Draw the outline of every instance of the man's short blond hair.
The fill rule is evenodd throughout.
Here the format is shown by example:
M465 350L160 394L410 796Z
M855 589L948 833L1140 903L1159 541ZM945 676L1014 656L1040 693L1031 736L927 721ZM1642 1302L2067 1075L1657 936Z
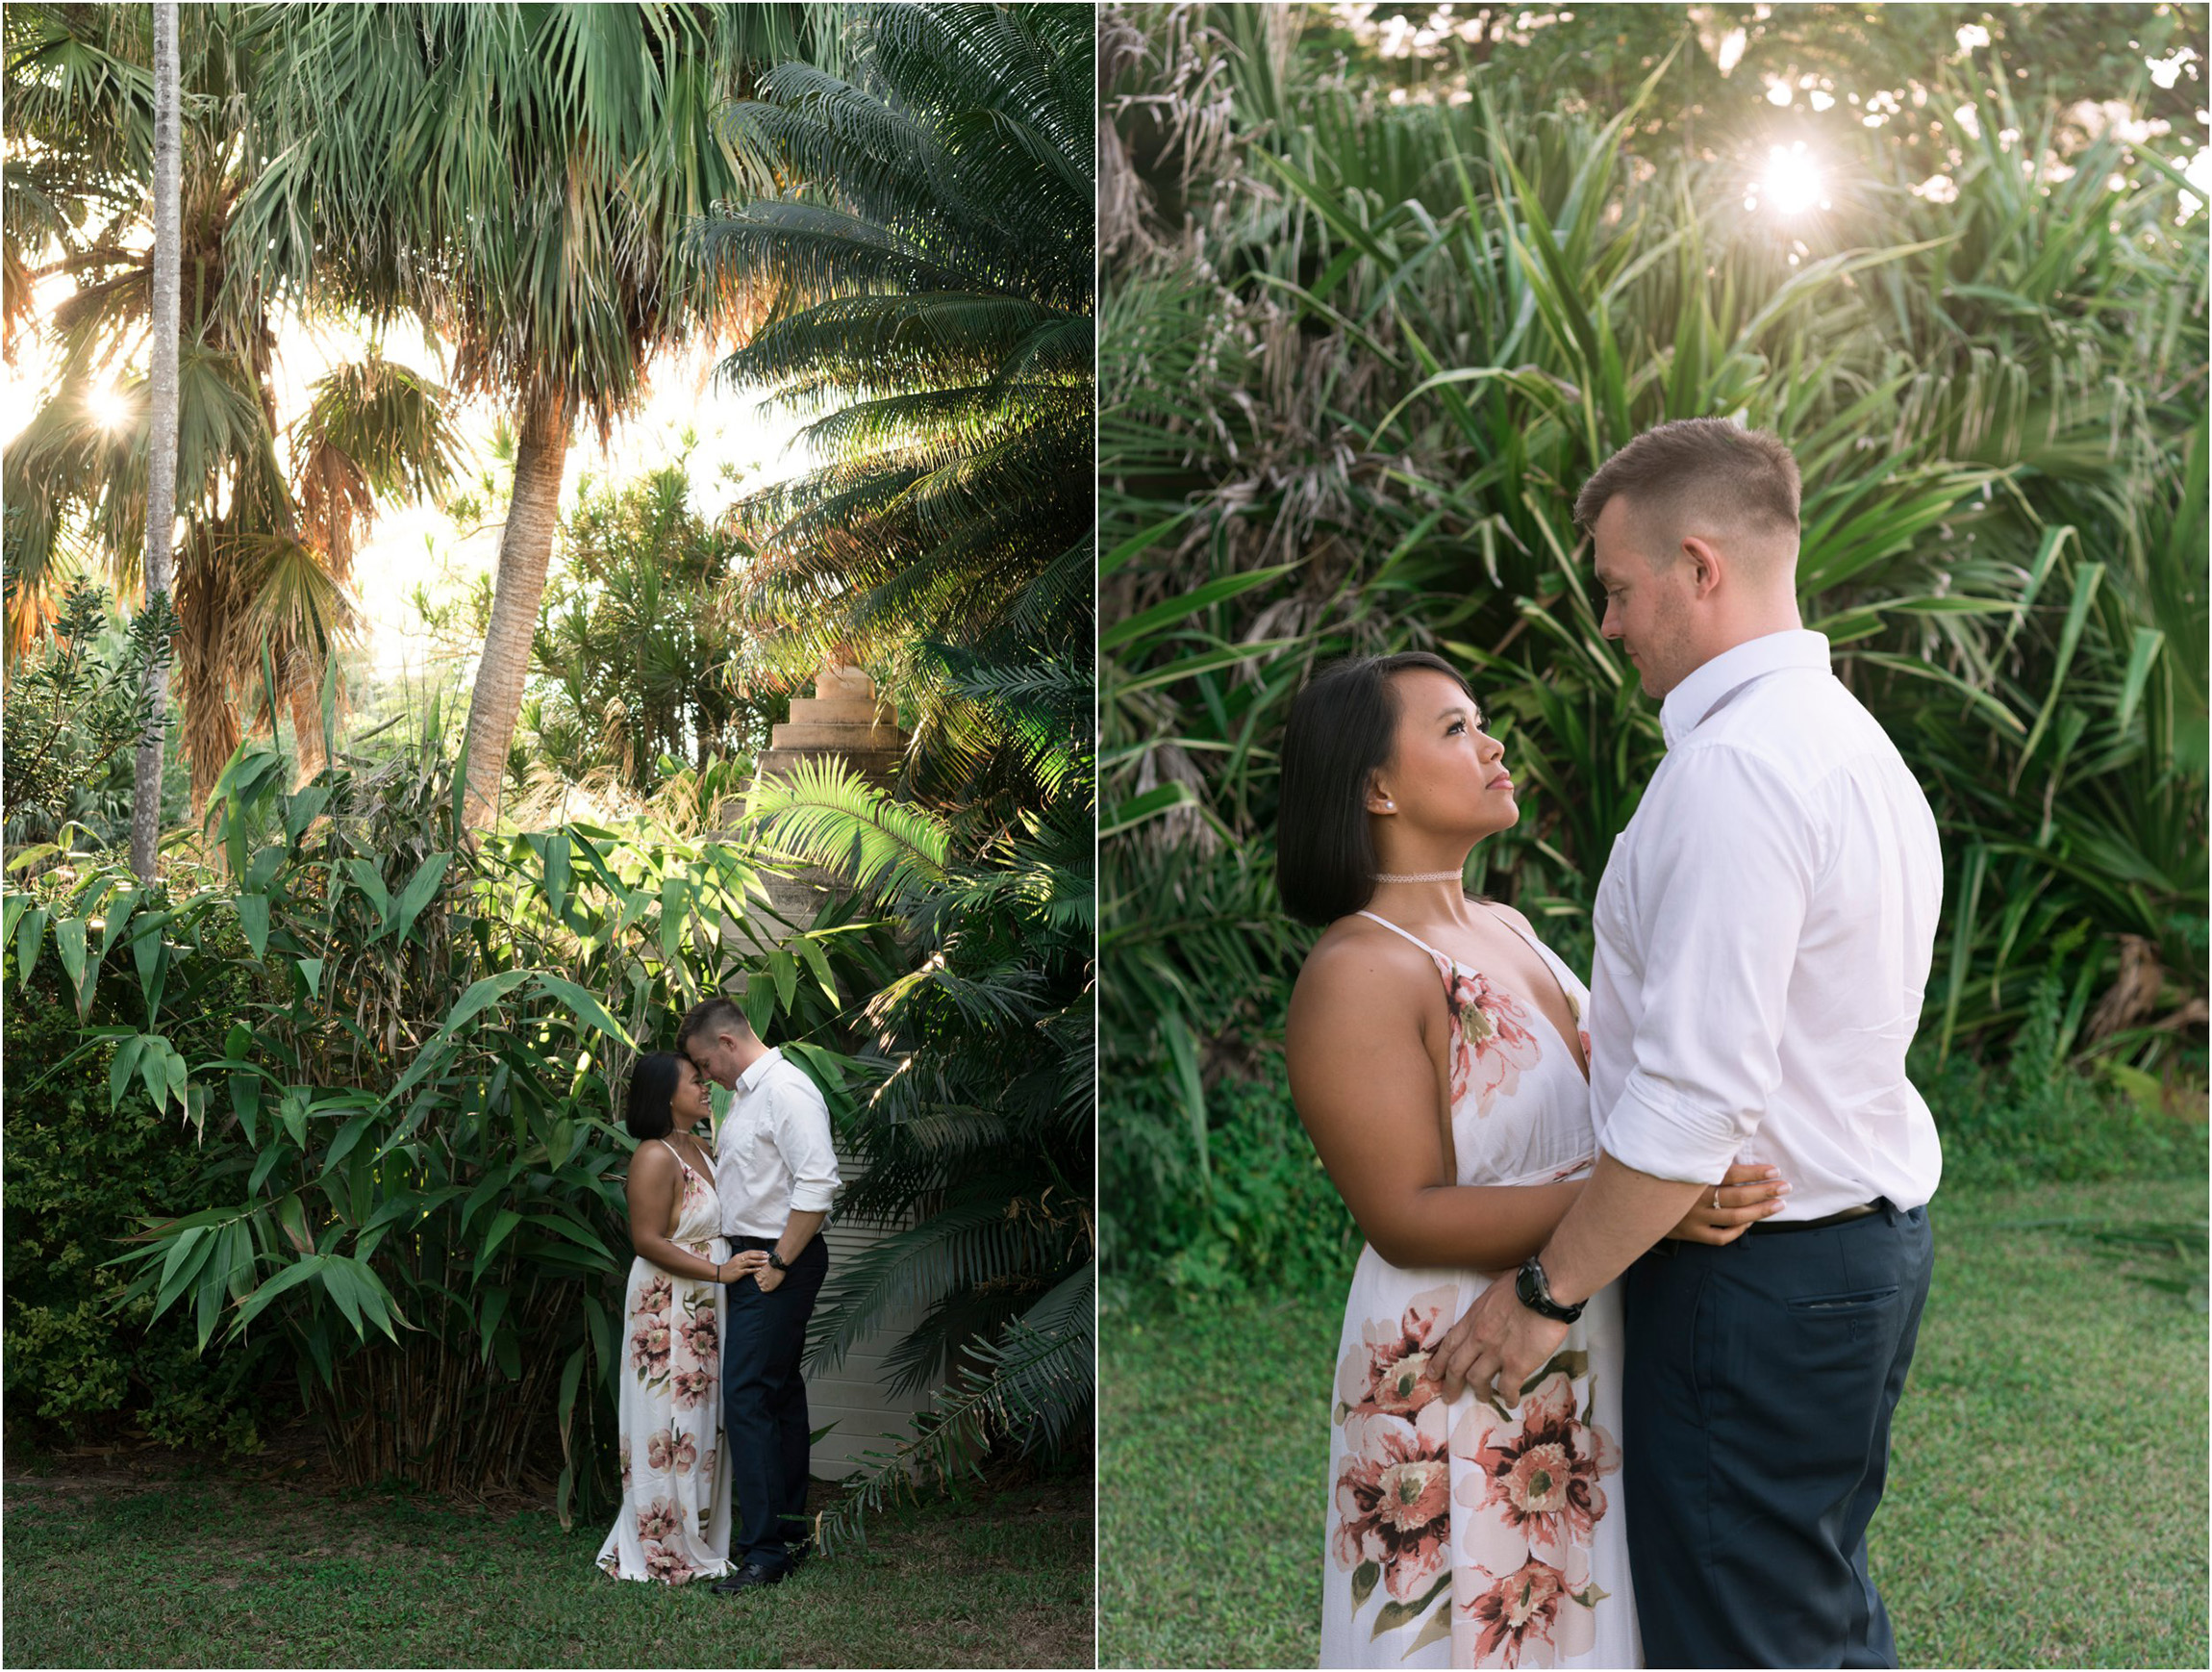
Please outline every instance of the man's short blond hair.
M1719 418L1671 421L1642 434L1611 456L1586 483L1575 500L1574 519L1585 531L1593 529L1607 504L1617 497L1628 500L1638 519L1674 527L1709 521L1714 530L1735 530L1763 541L1795 541L1798 538L1801 484L1797 465L1789 448L1772 432L1745 429ZM1648 555L1656 565L1671 562L1677 547L1671 542Z
M703 1001L689 1011L682 1022L677 1038L677 1051L685 1051L692 1038L702 1033L729 1031L742 1038L756 1037L753 1027L741 1007L727 997L717 996Z

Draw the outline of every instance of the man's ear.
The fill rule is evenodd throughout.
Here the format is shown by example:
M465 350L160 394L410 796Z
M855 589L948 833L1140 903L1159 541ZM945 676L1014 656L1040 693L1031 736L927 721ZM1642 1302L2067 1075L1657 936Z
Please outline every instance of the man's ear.
M1708 596L1717 586L1722 576L1723 563L1716 549L1704 539L1695 536L1684 537L1681 545L1681 559L1693 565L1691 578L1694 595L1700 598Z

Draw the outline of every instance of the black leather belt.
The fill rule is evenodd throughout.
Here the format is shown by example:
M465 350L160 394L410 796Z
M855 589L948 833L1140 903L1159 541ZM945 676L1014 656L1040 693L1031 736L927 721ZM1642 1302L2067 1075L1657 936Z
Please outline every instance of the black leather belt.
M1866 1203L1855 1205L1820 1219L1794 1221L1771 1219L1755 1223L1747 1228L1747 1234L1770 1234L1819 1229L1873 1215L1890 1205L1884 1197Z

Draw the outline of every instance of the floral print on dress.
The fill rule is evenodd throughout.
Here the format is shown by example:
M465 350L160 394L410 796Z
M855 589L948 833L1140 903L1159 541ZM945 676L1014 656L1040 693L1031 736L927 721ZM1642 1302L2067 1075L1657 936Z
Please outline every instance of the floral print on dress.
M1621 1666L1640 1663L1619 1470L1621 1326L1618 1295L1602 1290L1514 1409L1501 1408L1466 1392L1447 1402L1431 1367L1449 1326L1496 1279L1480 1273L1397 1268L1369 1246L1359 1257L1340 1333L1323 1548L1322 1664L1390 1668ZM1453 1182L1462 1186L1534 1185L1586 1175L1596 1155L1586 1077L1573 1059L1576 1045L1588 1060L1588 994L1570 970L1522 931L1557 979L1572 1017L1553 1030L1548 1011L1378 917L1428 954L1446 994Z
M1514 1096L1523 1072L1534 1069L1543 1058L1527 1007L1516 994L1471 970L1438 956L1447 984L1447 1006L1452 1021L1450 1095L1454 1109L1471 1094L1478 1118L1489 1114L1497 1098Z
M1344 1428L1346 1453L1336 1481L1330 1549L1338 1569L1350 1572L1355 1608L1363 1608L1378 1586L1389 1600L1378 1609L1373 1631L1378 1635L1426 1612L1448 1586L1450 1498L1446 1406L1427 1360L1447 1326L1456 1288L1445 1284L1413 1296L1396 1320L1370 1320L1363 1327L1361 1344L1346 1353L1338 1372L1335 1420Z
M674 1276L641 1256L633 1261L623 1314L623 1361L632 1373L621 1381L617 1438L624 1504L596 1558L599 1569L617 1579L680 1583L727 1570L732 1494L728 1468L718 1460L721 1284L698 1278ZM679 1155L684 1179L670 1239L681 1251L710 1264L727 1255L719 1230L719 1204L711 1184Z
M718 1337L715 1304L710 1300L696 1301L689 1309L691 1316L679 1329L687 1350L695 1360L702 1363L716 1363L718 1353Z
M1480 1666L1546 1666L1589 1650L1595 1639L1595 1609L1609 1593L1592 1580L1592 1551L1609 1502L1600 1479L1621 1469L1621 1450L1611 1433L1591 1420L1595 1398L1586 1394L1578 1413L1575 1381L1589 1381L1588 1353L1571 1349L1553 1355L1515 1412L1505 1416L1481 1401L1471 1404L1451 1435L1450 1456L1462 1465L1454 1496L1461 1508L1460 1555L1466 1563L1457 1605L1460 1633L1472 1635L1471 1663Z
M668 1583L683 1583L696 1576L697 1570L688 1561L679 1549L656 1540L645 1540L643 1549L648 1575L651 1579Z
M1557 1571L1532 1560L1521 1569L1500 1579L1463 1607L1477 1628L1473 1664L1483 1666L1554 1665L1555 1656L1586 1653L1595 1641L1594 1618L1588 1609L1577 1610L1566 1631L1560 1629L1561 1610L1568 1600Z
M647 1315L636 1323L632 1330L630 1360L640 1381L648 1385L665 1379L668 1370L672 1345L668 1319L664 1315Z

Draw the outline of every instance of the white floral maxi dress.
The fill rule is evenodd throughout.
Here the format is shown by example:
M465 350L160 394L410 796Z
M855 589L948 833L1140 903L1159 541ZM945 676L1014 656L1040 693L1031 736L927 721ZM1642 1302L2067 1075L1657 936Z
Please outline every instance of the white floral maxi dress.
M1610 1286L1595 1296L1524 1401L1508 1413L1466 1391L1448 1403L1426 1364L1440 1338L1494 1279L1469 1271L1398 1269L1363 1248L1347 1298L1333 1406L1320 1664L1329 1667L1641 1666L1619 1474L1622 1335L1619 1292ZM1459 1185L1534 1185L1580 1177L1596 1162L1587 1083L1568 1044L1535 1005L1372 913L1363 913L1429 952L1448 992L1452 1134ZM1568 997L1579 1032L1588 990L1548 949L1530 941Z
M616 1578L676 1583L722 1574L727 1568L732 1508L732 1472L719 1445L721 1402L720 1284L670 1274L638 1255L627 1282L618 1424L623 1503L597 1558L597 1565ZM728 1257L728 1246L719 1233L720 1208L714 1181L699 1174L669 1145L682 1170L676 1225L670 1240L689 1253L717 1264Z

